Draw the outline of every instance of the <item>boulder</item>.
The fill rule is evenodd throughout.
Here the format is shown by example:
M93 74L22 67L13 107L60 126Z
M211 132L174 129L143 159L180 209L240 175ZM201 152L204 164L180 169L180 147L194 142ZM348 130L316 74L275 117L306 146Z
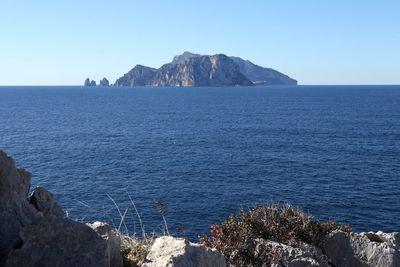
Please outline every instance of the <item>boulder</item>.
M55 200L53 194L42 187L36 187L29 198L29 202L34 206L36 210L42 213L43 213L43 215L59 217L63 218L65 216L64 212L59 206Z
M324 252L329 258L331 264L335 266L352 267L365 267L369 266L380 267L391 267L400 266L399 233L395 233L387 234L380 232L375 233L371 232L367 233L350 233L350 234L339 231L334 231L326 237L322 243L322 248Z
M390 266L400 266L400 250L399 245L400 237L399 233L385 234L381 232L374 233L373 231L368 233L350 233L350 239L351 245L354 253L361 261L366 263L369 266L379 267Z
M176 238L169 236L164 236L156 239L147 256L145 262L142 267L206 267L225 267L226 265L225 258L217 251L198 244L191 243L183 238Z
M321 267L328 267L327 260L320 249L311 245L301 242L300 241L297 247L288 246L284 244L268 240L260 239L256 239L256 246L255 251L257 258L267 258L267 254L274 250L277 254L278 258L272 262L272 266L277 267L306 267L310 266Z
M106 262L108 266L118 267L123 265L123 258L121 254L121 239L118 233L113 230L109 225L103 222L98 222L99 221L87 225L106 241Z
M113 263L117 263L110 251L105 240L89 227L84 224L64 219L64 213L54 200L54 196L44 188L40 187L36 188L28 200L28 195L31 177L30 173L22 169L17 168L13 159L0 150L0 266L122 266Z
M66 267L71 266L106 266L106 242L88 226L71 220L54 217L44 217L31 224L23 228L19 236L19 244L9 253L5 267L14 267L21 266L28 267L33 266L54 267L61 266Z

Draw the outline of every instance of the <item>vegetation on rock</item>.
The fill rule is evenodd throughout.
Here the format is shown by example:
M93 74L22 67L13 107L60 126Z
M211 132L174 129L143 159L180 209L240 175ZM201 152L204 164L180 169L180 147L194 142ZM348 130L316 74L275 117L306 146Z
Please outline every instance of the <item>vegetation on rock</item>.
M318 247L323 237L335 230L340 230L346 232L351 232L350 226L339 225L331 221L322 222L315 219L294 206L288 205L278 205L274 204L266 206L260 206L254 207L247 211L241 210L235 215L229 216L223 223L211 226L211 236L204 236L200 237L200 242L208 247L215 248L222 253L230 264L236 266L265 266L262 264L269 264L280 258L280 251L272 247L265 253L257 253L258 239L269 240L294 247L298 246L301 241Z

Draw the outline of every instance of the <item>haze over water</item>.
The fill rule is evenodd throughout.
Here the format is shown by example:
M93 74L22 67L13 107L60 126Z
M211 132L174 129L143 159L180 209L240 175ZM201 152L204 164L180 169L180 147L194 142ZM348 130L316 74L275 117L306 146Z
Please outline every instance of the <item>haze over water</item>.
M106 220L119 224L119 216L107 194L116 200L122 211L129 207L127 220L130 231L134 229L134 213L127 194L135 201L147 230L161 231L162 221L154 206L154 200L160 200L166 206L166 218L173 233L178 227L184 228L187 235L193 238L241 207L272 202L290 202L320 219L332 219L339 222L351 224L356 231L372 230L399 231L400 224L400 86L299 86L293 87L154 88L19 87L0 87L0 147L17 160L17 165L27 168L33 174L32 185L43 185L55 194L58 201L72 218L85 221ZM135 221L136 233L140 229Z

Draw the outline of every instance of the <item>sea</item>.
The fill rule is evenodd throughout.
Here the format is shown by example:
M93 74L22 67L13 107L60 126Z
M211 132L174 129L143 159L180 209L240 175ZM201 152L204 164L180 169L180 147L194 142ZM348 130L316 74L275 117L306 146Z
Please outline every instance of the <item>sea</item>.
M141 236L140 217L146 232L160 234L165 230L163 215L170 233L196 240L198 235L210 233L210 226L221 222L229 215L256 205L275 203L295 205L316 218L351 225L355 231L400 231L400 86L283 86L179 88L108 88L35 86L37 87L0 87L0 148L14 158L18 166L25 168L32 173L32 187L43 186L52 192L69 218L83 222L106 221L122 231ZM162 203L162 212L157 208L156 203Z

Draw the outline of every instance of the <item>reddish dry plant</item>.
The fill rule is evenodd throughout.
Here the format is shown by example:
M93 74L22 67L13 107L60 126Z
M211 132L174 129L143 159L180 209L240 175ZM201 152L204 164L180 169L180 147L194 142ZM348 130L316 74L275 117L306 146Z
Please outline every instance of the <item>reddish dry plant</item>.
M339 230L350 233L351 229L349 226L338 225L331 221L321 222L313 218L297 208L290 205L273 205L255 207L246 212L242 210L235 215L228 217L222 224L211 226L211 236L204 236L200 237L200 242L209 247L215 248L223 254L231 265L238 266L264 266L277 260L280 256L280 251L271 247L264 248L264 251L260 252L260 246L257 246L257 239L269 240L296 247L299 241L318 246L325 235L335 230Z
M156 200L155 203L155 207L158 209L161 216L163 220L164 225L164 229L163 234L170 236L168 226L165 217L165 208L163 204L160 200Z

